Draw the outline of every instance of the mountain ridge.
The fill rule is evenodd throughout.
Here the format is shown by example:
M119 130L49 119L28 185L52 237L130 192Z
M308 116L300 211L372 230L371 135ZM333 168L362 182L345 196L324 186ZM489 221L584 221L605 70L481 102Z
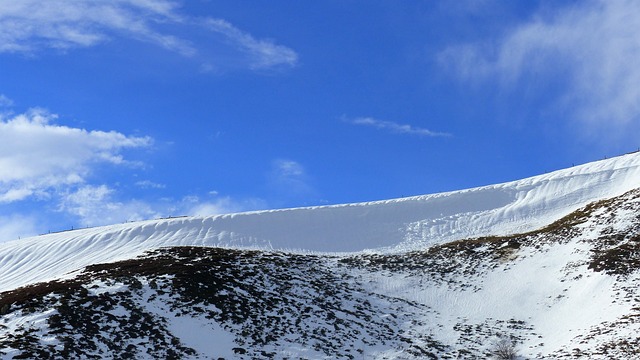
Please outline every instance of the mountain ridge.
M0 293L0 358L109 358L238 359L262 358L355 359L363 357L375 359L474 359L491 357L495 339L512 340L521 359L631 359L640 358L640 194L640 188L617 197L594 202L541 229L521 234L461 240L407 253L299 254L275 251L197 247L172 247L153 250L138 258L112 263L91 265L74 277Z
M367 251L382 252L403 252L466 238L519 233L540 228L593 201L619 195L640 185L640 153L634 153L512 182L458 191L376 202L254 212L211 216L152 220L71 231L0 243L0 291L59 277L93 263L123 260L157 247L188 245L330 253Z
M640 165L640 154L633 154L513 182L455 192L381 202L191 218L162 219L53 234L0 244L0 359L134 358L147 359L294 359L473 359L494 357L496 343L507 343L518 355L517 359L640 359ZM362 248L358 251L321 252L308 249L315 238L343 230L343 240L386 213L394 215L380 226L395 236L395 247ZM292 231L287 241L297 240L302 249L294 251L258 241L219 242L233 237L216 227L216 219L240 220L235 227L257 218L261 226L289 225L307 232ZM344 213L326 215L337 209L346 209L350 216L373 214L347 228L322 232L322 226L345 223ZM497 191L513 190L511 202L482 198ZM424 214L462 208L476 210L428 218ZM303 214L304 222L294 216L286 222L269 222L273 215ZM469 220L466 231L447 233L456 221ZM528 218L538 219L520 232L510 232ZM416 203L427 209L416 214ZM359 235L365 239L371 228ZM247 228L247 235L259 227ZM425 229L437 229L424 235Z

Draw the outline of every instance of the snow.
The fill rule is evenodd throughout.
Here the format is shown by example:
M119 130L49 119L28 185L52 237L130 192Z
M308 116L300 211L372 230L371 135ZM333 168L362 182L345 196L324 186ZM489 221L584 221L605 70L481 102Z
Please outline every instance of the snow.
M28 284L63 277L90 264L116 261L134 257L148 250L160 247L186 245L268 249L333 253L366 251L385 252L400 252L424 248L440 243L486 235L504 235L537 229L593 201L616 196L640 186L640 153L634 153L550 173L522 180L458 191L374 202L253 212L203 217L188 217L154 220L71 231L0 243L0 292Z
M602 346L610 346L620 340L635 342L640 329L638 307L640 273L621 276L591 270L594 252L603 247L607 238L635 242L640 232L639 218L640 200L638 192L630 192L626 196L602 204L578 223L509 240L460 243L461 249L433 257L438 263L425 262L424 252L402 254L405 249L414 249L447 241L437 238L412 238L406 227L395 226L402 236L394 247L363 248L360 253L344 253L340 256L312 257L332 271L333 277L326 277L324 272L314 273L315 279L329 284L343 278L358 291L337 292L338 302L329 307L312 299L326 298L327 292L301 285L313 281L314 277L306 272L314 265L299 270L291 265L245 264L257 278L270 280L265 284L256 283L261 293L289 299L281 309L272 308L262 314L265 318L291 319L295 315L285 309L292 304L307 304L314 316L304 317L300 329L344 336L335 325L358 324L350 329L385 329L385 323L414 344L435 342L447 346L437 350L455 357L463 349L477 359L491 349L493 340L505 335L517 337L518 353L525 358L573 358L573 349L584 349L590 358L631 358L613 350L601 357ZM371 203L227 215L215 217L169 219L83 230L22 240L31 246L30 251L10 253L6 258L15 262L15 274L8 273L7 284L15 284L32 274L19 268L35 263L52 270L45 276L71 276L62 269L73 269L78 263L130 257L147 248L172 245L213 245L278 248L288 239L267 241L259 236L257 228L248 233L255 241L223 242L232 232L227 229L222 237L218 236L220 218L248 220L256 217L322 210L315 221L327 221L331 209L368 209L381 214L389 203L399 212L410 198ZM481 209L471 215L450 210L449 218L485 219L471 224L497 232L529 230L513 213L530 220L534 229L555 220L576 204L614 196L638 186L637 154L511 183L444 194L429 195L420 198L439 200L430 202L443 215L452 208ZM180 313L166 300L174 296L168 291L157 297L144 278L144 285L136 297L138 304L166 321L170 332L177 335L182 343L207 356L213 355L234 358L234 348L242 328L229 323L220 323L194 313ZM379 332L364 332L341 347L359 351L351 354L375 359L417 358L404 347L379 341ZM300 331L294 331L279 340L262 346L242 345L246 350L274 352L282 357L319 359L331 357L296 337ZM34 323L37 330L46 325L41 315L20 317L10 312L4 321L10 333L23 324ZM125 285L97 280L89 286L91 295L120 291ZM498 189L513 191L515 200L502 206L503 200L479 196L485 188L488 195ZM256 296L238 287L224 291L233 297L232 303ZM373 311L360 318L357 314L363 300L371 301ZM273 223L303 232L302 226L291 220ZM387 265L395 263L393 259L400 259L401 268L380 266L381 262L367 259L388 259ZM456 235L439 234L454 240L461 233L470 232L474 237L480 233L461 227ZM127 309L116 306L110 313L126 320ZM331 323L326 315L334 312L344 321ZM85 258L72 258L72 249L77 245ZM310 250L311 244L299 238L300 250ZM262 308L269 300L252 302L252 308ZM424 212L414 217L419 219L428 211L417 206L409 209ZM399 257L383 257L371 252L388 254L399 252ZM357 266L346 266L351 258L358 258ZM290 279L286 287L275 286L283 279ZM345 228L344 232L368 231L360 228ZM402 219L389 212L389 217L399 224ZM266 252L260 256L291 256ZM233 273L247 285L248 277ZM58 256L63 250L70 254L67 259ZM434 223L433 218L416 221ZM284 295L279 289L293 289ZM513 240L520 244L514 251ZM541 204L557 210L548 211ZM37 252L46 247L49 253ZM485 210L498 205L498 210Z
M182 335L179 337L182 345L196 349L202 354L207 354L213 358L223 358L230 359L234 358L234 353L232 349L235 345L235 338L233 334L223 329L219 324L214 321L204 317L180 316L176 316L175 311L171 311L168 307L166 301L161 301L157 296L153 301L151 299L155 292L150 289L145 283L142 296L144 300L143 303L146 310L167 320L170 331L174 334ZM165 300L170 297L164 295Z
M424 324L431 324L418 331L424 333L433 333L439 341L445 344L455 344L461 341L461 331L452 331L461 324L480 328L484 332L479 339L483 343L478 345L488 351L491 344L487 339L490 332L521 336L520 353L530 358L546 358L559 349L571 349L579 347L594 347L576 336L588 334L591 329L612 320L623 318L632 312L633 304L616 300L620 292L620 284L636 284L632 278L624 281L603 273L585 272L585 261L590 253L575 251L582 245L578 237L567 244L553 244L542 250L527 249L520 251L517 258L490 270L481 278L469 279L478 289L452 289L448 283L432 283L421 275L393 276L383 272L363 272L359 274L370 291L394 296L427 306L434 312L414 315ZM503 324L511 320L522 321L532 328L530 332L516 329ZM582 276L576 278L568 265L580 262L579 272ZM605 339L611 340L613 336L605 336L601 341Z

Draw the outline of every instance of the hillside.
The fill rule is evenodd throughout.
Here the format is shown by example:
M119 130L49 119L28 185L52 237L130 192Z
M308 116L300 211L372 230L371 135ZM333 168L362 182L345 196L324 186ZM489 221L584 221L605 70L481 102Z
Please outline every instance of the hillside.
M631 154L515 182L449 193L363 204L259 212L203 218L168 219L67 232L0 244L0 358L145 358L232 359L270 358L345 359L475 359L488 357L498 337L513 341L521 358L640 359L640 164L640 154Z

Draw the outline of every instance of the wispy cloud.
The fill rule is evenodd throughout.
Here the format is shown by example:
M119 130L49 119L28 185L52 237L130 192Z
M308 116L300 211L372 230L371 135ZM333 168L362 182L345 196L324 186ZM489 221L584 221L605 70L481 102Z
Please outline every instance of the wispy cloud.
M204 23L208 29L223 35L242 51L250 55L251 61L249 66L253 69L265 69L280 65L294 66L298 61L298 54L291 49L281 45L276 44L270 40L262 40L254 38L252 35L237 28L225 20L219 19L207 19Z
M293 201L297 204L302 205L318 196L317 191L313 184L313 180L302 164L294 160L281 158L273 160L271 164L271 168L268 174L268 184L270 189L273 193L275 206L288 206L288 203Z
M301 164L295 161L286 159L278 159L273 161L272 167L273 173L276 177L284 181L289 181L302 178L306 176L304 168Z
M0 216L0 242L10 240L17 239L24 236L29 236L37 234L36 218L14 214L9 216Z
M41 109L33 109L27 112L5 119L0 116L0 185L0 203L7 203L21 200L31 197L48 197L52 191L56 191L63 187L83 183L95 167L102 163L120 166L133 164L122 157L122 151L126 149L150 147L152 140L147 137L132 137L117 132L91 131L54 124L57 116Z
M123 201L117 199L115 190L106 185L83 185L72 189L67 193L60 196L58 211L67 213L77 218L81 226L95 226L119 223L129 221L135 221L165 216L166 212L146 202L134 199Z
M9 98L2 94L0 94L0 107L9 107L13 106L13 101Z
M241 50L249 59L248 66L252 69L264 69L282 65L291 66L296 65L298 56L292 49L278 44L271 40L258 39L224 20L213 18L199 18L182 14L179 8L179 2L166 0L128 0L106 1L80 0L21 0L21 1L0 1L0 52L34 54L45 49L54 49L66 51L76 48L95 46L122 37L150 43L168 50L199 61L204 65L218 63L215 58L217 51L210 49L216 41L214 34L221 34L230 46ZM196 31L205 31L203 38L178 35ZM237 59L241 64L245 59Z
M180 199L161 199L152 201L137 199L124 199L117 189L105 184L99 185L92 185L88 184L78 186L61 195L58 200L57 211L63 213L71 215L80 226L96 226L151 219L155 219L170 216L208 216L269 208L266 202L258 198L244 199L216 195L203 197L196 195L185 196Z
M154 29L154 24L166 21L180 21L174 14L177 7L174 2L158 0L143 1L131 0L123 0L108 2L100 2L85 0L52 0L44 2L33 0L25 0L16 2L0 2L0 26L3 30L0 34L0 52L11 52L32 53L44 48L51 48L63 50L80 47L94 46L108 40L113 36L126 36L153 43L186 54L193 52L186 41L182 41L170 35L165 35Z
M264 209L268 208L267 204L264 200L255 198L249 199L236 199L229 196L218 197L218 196L212 199L202 199L196 196L183 199L182 204L183 212L185 215L196 216L209 216L213 215L235 213L245 211Z
M343 116L342 120L355 125L367 126L399 134L404 134L428 137L433 137L452 136L448 133L436 132L427 129L405 124L400 124L395 122L377 119L370 117L361 117L350 119Z
M134 185L142 189L162 189L167 188L165 184L158 183L148 180L143 180L141 181L137 181Z
M558 105L562 106L577 120L591 129L623 129L640 121L640 66L640 36L640 2L629 0L612 1L600 0L590 0L559 9L556 13L538 14L529 21L517 27L500 39L479 43L456 45L446 49L439 54L441 64L453 70L463 79L481 81L499 79L502 87L518 86L520 80L535 78L538 84L545 84L559 78L566 84L565 93ZM529 84L527 86L545 86Z

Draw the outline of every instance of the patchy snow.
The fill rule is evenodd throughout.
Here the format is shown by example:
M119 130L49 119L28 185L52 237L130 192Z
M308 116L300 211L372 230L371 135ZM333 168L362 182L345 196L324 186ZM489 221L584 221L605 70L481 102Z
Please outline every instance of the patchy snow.
M166 319L169 331L179 337L182 345L195 349L201 354L206 354L210 358L221 358L230 359L234 358L233 348L235 345L235 336L231 333L223 329L219 323L205 317L189 316L177 316L175 312L171 310L167 304L170 296L166 295L162 296L154 296L155 292L145 285L141 295L143 304L145 304L145 309L156 316Z

